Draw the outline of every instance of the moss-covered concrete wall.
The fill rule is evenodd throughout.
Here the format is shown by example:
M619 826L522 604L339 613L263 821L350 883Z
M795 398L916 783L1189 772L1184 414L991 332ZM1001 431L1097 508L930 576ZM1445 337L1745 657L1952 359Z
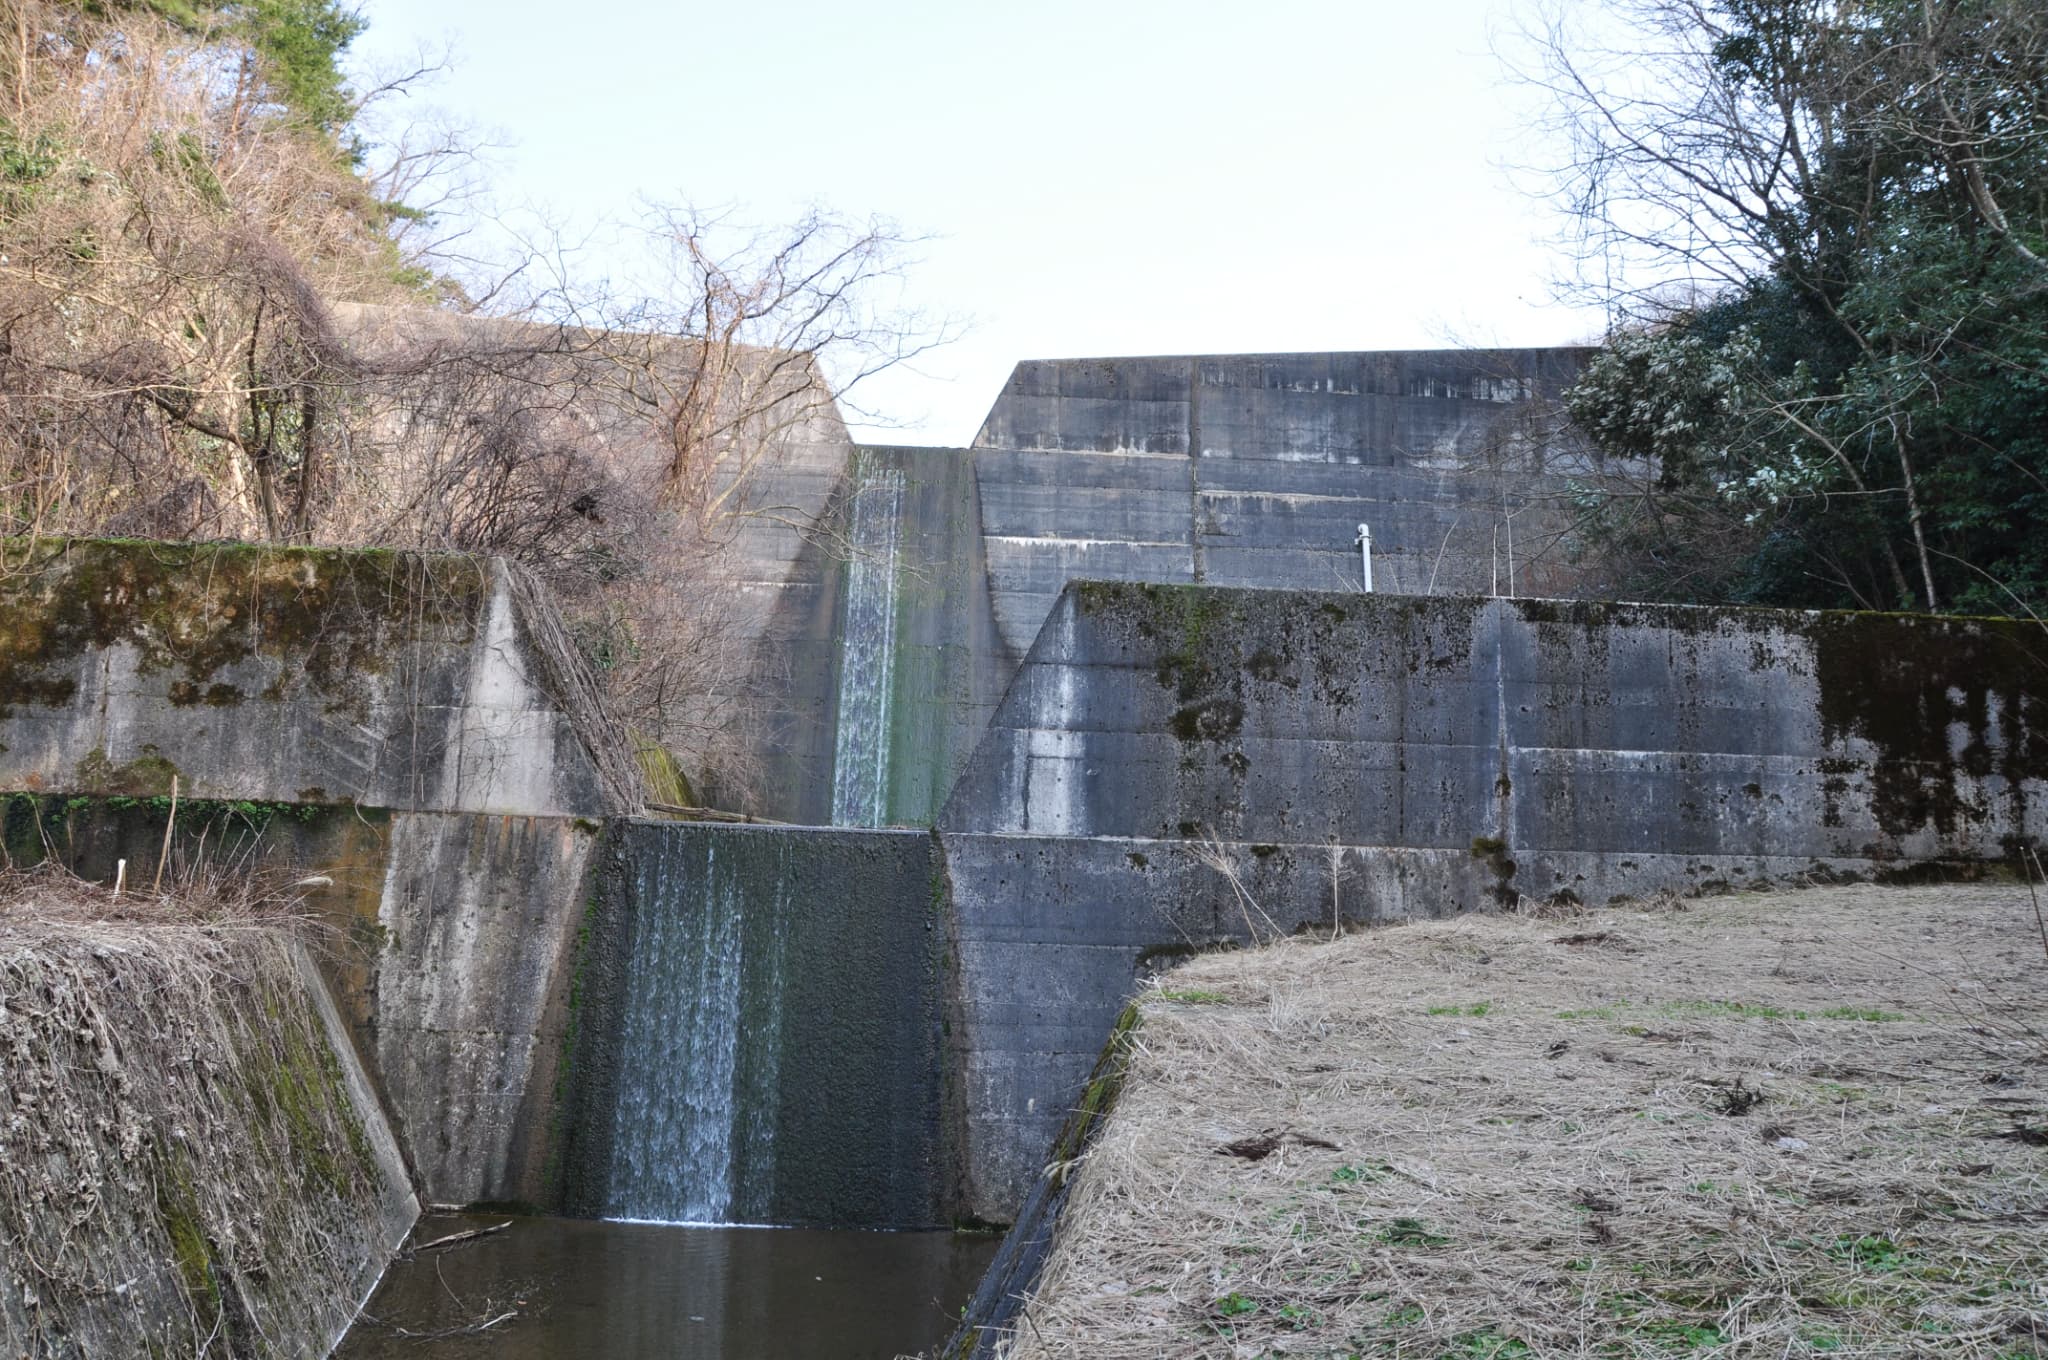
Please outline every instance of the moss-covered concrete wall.
M503 565L455 556L217 544L41 540L0 543L0 789L144 797L169 794L174 776L184 797L532 814L599 815L621 804L598 734L550 684L550 660Z
M1085 583L1069 587L1023 664L940 820L955 905L962 1015L951 1057L968 1091L968 1202L984 1217L1003 1218L1020 1200L1134 976L1150 958L1263 934L1443 914L1565 894L1592 904L1667 889L1695 891L1820 875L1915 873L1931 861L2005 861L2048 835L2048 647L2038 624L2012 621Z
M1513 600L1375 596L1083 583L1071 589L1020 672L942 823L962 832L1175 838L1211 831L1227 840L1458 849L1491 837L1529 860L1515 881L1542 892L1571 887L1597 900L1627 888L1617 864L1565 864L1563 855L1814 861L1999 857L2044 830L2038 798L2048 774L2048 680L2039 625L2018 621Z
M440 1202L528 1198L541 1145L528 1118L534 1073L550 1081L560 1033L558 986L584 900L583 871L604 814L634 804L617 735L594 705L543 596L504 565L454 557L224 545L76 541L0 544L0 848L15 865L53 855L88 877L110 883L123 860L131 885L189 874L265 875L291 883L334 931L321 963L423 1193Z

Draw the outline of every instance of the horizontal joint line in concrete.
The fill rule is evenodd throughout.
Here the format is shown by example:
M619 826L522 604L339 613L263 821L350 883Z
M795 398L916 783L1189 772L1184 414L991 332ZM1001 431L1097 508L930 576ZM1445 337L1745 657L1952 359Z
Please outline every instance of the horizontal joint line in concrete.
M1185 464L1189 457L1184 453L1150 453L1144 449L1048 449L1042 444L1030 444L1026 447L1012 447L1008 444L975 444L975 453L1050 453L1054 455L1077 455L1091 459L1154 459L1162 462L1173 458Z
M1186 539L1168 540L1146 540L1111 538L1064 537L1055 535L985 535L985 541L1013 545L1042 545L1088 547L1100 546L1119 547L1162 548L1187 550Z

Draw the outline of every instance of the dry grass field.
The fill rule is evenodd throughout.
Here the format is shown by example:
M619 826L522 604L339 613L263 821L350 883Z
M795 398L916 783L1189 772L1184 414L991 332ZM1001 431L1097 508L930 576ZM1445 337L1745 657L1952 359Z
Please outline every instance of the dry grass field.
M1837 887L1609 909L1569 918L1465 917L1197 959L1145 992L1123 1097L1084 1164L1045 1274L1007 1353L1015 1357L1349 1356L1457 1360L1563 1357L1948 1357L2003 1360L2048 1356L2048 949L2024 884L1992 886Z

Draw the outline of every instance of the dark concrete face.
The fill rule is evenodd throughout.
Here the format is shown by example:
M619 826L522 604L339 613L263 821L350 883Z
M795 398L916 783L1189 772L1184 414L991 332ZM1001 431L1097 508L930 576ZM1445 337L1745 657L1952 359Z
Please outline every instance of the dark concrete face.
M670 1062L690 1045L687 1033L647 1034L632 1012L665 948L654 938L672 926L690 938L734 929L729 958L741 983L730 1080L736 1120L725 1184L730 1220L823 1226L920 1227L947 1223L952 1198L944 1156L940 1061L944 887L929 834L906 832L631 823L622 826L579 958L575 1047L558 1158L564 1208L571 1213L661 1217L660 1207L628 1203L634 1141L655 1136L675 1112L635 1110L636 1069ZM689 1074L678 1071L661 1077L680 1091ZM730 924L711 918L725 908L738 912Z

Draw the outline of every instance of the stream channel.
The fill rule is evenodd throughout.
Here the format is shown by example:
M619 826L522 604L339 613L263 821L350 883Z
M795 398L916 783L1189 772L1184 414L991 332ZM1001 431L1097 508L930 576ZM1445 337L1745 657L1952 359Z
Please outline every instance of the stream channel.
M339 1350L335 1360L646 1360L688 1357L706 1360L761 1360L801 1357L819 1360L885 1360L942 1342L997 1248L998 1239L949 1233L702 1227L546 1218L517 1218L503 1231L394 1263ZM505 1222L504 1216L436 1216L421 1220L414 1241Z

